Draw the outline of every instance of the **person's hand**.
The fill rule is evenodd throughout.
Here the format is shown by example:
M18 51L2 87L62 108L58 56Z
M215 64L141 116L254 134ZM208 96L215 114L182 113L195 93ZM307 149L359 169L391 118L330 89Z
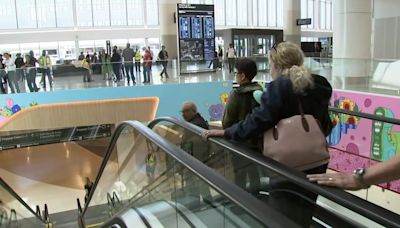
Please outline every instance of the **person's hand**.
M208 138L211 137L223 137L224 135L224 130L207 130L203 132L202 133L201 135L204 140L207 141Z
M348 190L358 190L363 189L361 185L353 175L348 173L329 173L325 174L319 174L307 175L307 177L311 182L315 182L321 185L331 186L333 187L337 187Z

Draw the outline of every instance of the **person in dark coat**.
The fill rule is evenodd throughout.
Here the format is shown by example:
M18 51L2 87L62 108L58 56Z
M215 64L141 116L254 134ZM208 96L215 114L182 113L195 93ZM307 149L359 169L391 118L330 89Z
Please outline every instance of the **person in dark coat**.
M206 162L209 157L209 150L208 146L199 136L188 131L185 131L182 137L181 148L195 158L202 162ZM185 102L182 107L181 111L182 113L182 117L188 122L205 129L209 129L208 122L198 113L196 105L192 102ZM188 193L189 192L194 196L198 196L198 203L200 203L200 195L202 196L203 200L210 201L212 200L210 189L205 185L190 176L183 175L183 177L186 181L185 187ZM186 171L182 173L187 173Z
M122 62L121 64L122 58L117 49L114 48L112 52L111 61L112 66L114 74L116 75L116 77L115 81L117 82L121 81L121 68Z
M197 110L197 106L192 102L185 102L183 105L181 110L182 116L186 121L205 129L209 129L209 127L208 123L200 114Z
M204 138L215 136L236 140L250 139L255 137L274 127L279 121L300 114L298 107L298 98L300 99L305 114L312 114L320 123L325 136L329 135L332 128L332 124L329 116L328 109L330 98L332 94L332 87L326 79L317 75L312 75L307 71L303 65L304 61L304 55L299 46L290 42L284 42L272 48L270 52L271 75L273 79L266 92L262 95L260 107L256 108L243 120L224 130L218 130L206 131L202 134ZM286 180L276 181L270 179L270 189L283 189L287 191L271 191L268 204L288 217L303 227L309 227L311 222L316 199L318 195L308 191ZM313 174L326 172L327 164L309 170L303 171L307 174ZM296 195L297 193L309 199L308 201ZM297 192L293 195L291 192Z

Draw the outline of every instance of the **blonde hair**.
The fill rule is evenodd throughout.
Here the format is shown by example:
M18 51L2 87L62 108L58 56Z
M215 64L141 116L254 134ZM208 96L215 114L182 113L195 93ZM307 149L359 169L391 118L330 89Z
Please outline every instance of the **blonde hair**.
M283 42L278 44L276 48L272 49L270 55L270 59L273 63L275 68L281 71L281 74L288 76L292 83L294 92L302 94L306 91L305 90L314 86L313 78L307 69L303 66L304 60L304 54L298 45L290 42Z

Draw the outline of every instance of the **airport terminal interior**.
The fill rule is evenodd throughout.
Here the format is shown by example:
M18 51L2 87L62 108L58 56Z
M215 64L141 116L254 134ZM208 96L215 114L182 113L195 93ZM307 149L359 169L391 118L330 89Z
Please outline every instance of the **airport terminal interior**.
M0 227L113 227L286 227L400 227L400 77L400 0L0 0Z

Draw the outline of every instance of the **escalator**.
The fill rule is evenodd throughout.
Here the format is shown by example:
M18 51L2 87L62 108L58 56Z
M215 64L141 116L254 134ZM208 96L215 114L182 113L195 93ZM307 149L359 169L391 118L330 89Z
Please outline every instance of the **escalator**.
M59 222L76 220L76 212L61 213L60 217L68 217L58 220L46 208L42 214L39 208L36 213L1 179L1 202L13 202L12 207L0 205L0 227L47 227L51 224L55 227L119 227L300 227L295 215L276 210L270 198L282 192L292 194L304 201L300 206L313 207L311 227L400 227L400 220L398 215L338 189L325 188L308 182L303 174L246 149L241 145L221 139L211 139L207 142L202 141L200 136L202 129L182 121L170 118L159 118L148 125L151 129L138 122L124 122L116 128L99 167L99 171L84 201L78 200L78 224ZM280 183L289 183L300 186L309 191L319 195L317 203L310 197L284 188ZM86 148L93 147L88 140ZM92 141L97 145L99 139ZM8 216L2 216L5 210Z
M165 139L160 136L144 125L138 122L124 122L116 128L96 179L94 182L83 208L79 208L79 227L221 227L300 227L291 221L237 186L228 182L225 178Z
M205 130L187 122L168 117L154 120L148 126L165 139L178 146L221 175L228 181L251 194L264 204L278 211L298 225L304 227L400 227L400 219L399 215L339 189L324 187L311 183L306 179L304 174L277 162L249 149L243 143L233 142L220 138L211 138L206 142L201 139L201 133ZM287 207L276 204L275 198L286 198L286 203L292 207L304 208L304 214L292 214ZM309 216L311 221L307 223L303 218ZM311 214L308 214L306 208L311 209ZM298 191L299 187L303 191Z
M43 217L39 208L35 213L32 209L1 177L0 180L0 227L3 228L35 227L51 227L48 218L47 206L43 215Z

